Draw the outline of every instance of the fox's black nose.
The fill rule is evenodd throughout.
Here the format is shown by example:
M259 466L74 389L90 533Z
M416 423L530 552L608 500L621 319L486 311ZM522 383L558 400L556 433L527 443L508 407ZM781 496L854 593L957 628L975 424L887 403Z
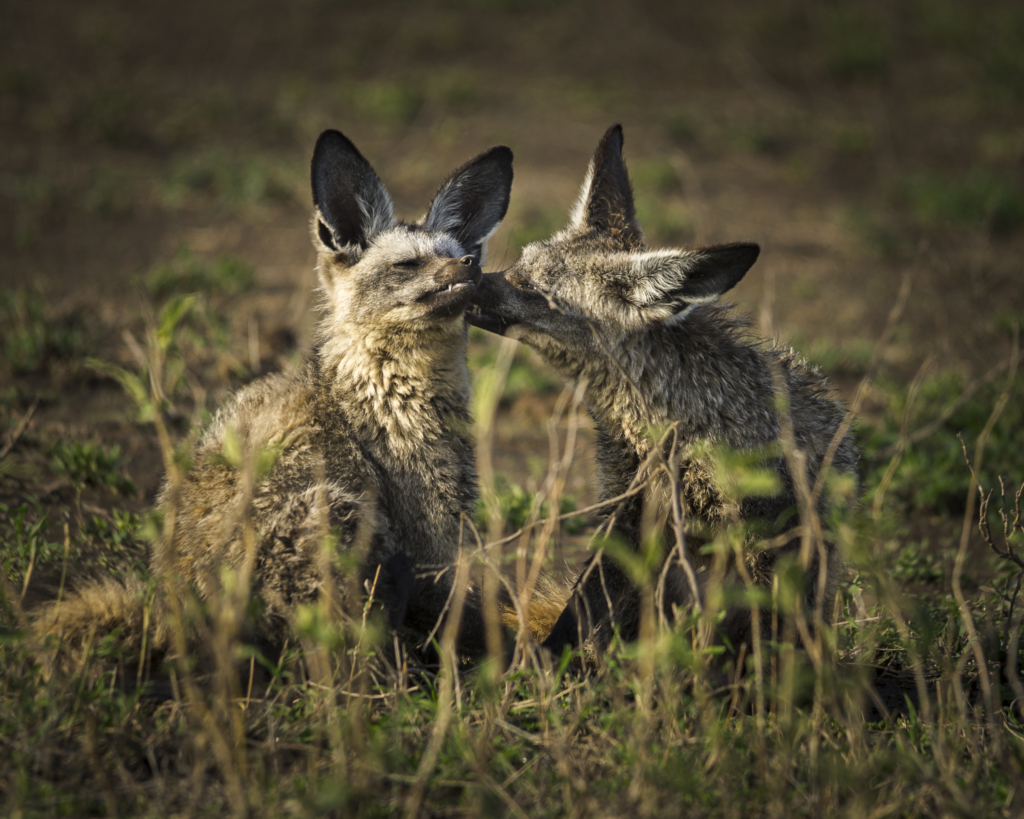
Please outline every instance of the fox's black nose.
M466 255L459 260L461 264L469 266L475 263L475 258L471 255Z

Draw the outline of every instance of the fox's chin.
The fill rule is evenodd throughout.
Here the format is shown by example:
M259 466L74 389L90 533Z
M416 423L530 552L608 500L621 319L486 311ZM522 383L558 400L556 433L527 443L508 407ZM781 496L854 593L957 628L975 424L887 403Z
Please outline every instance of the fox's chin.
M466 320L469 324L498 335L505 335L508 329L516 325L516 322L507 320L494 314L475 312L471 309L466 314Z

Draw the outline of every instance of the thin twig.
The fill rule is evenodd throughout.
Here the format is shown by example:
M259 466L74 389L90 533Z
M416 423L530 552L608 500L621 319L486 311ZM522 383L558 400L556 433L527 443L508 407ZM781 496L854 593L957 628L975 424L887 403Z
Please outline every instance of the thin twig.
M1002 745L996 726L992 686L986 665L984 653L969 605L963 592L961 580L974 513L975 489L978 483L978 477L975 470L980 471L985 449L994 427L1009 401L1009 397L1018 364L1019 346L1016 338L1010 360L1009 376L984 428L979 435L975 446L974 463L971 473L971 480L959 545L954 564L951 581L952 590L966 628L970 646L976 662L988 722L997 757L1001 755ZM966 443L964 444L964 454L967 459Z
M895 302L889 314L886 326L876 346L868 365L866 373L860 382L853 401L846 415L833 436L819 469L818 476L811 494L810 503L815 506L825 486L827 474L842 442L860 411L860 407L867 396L873 375L880 363L882 353L888 346L895 331L896 326L905 309L911 290L911 277L905 273Z
M26 429L32 417L40 402L40 398L37 396L21 420L8 441L0 452L0 460L8 455Z
M958 410L963 406L983 387L993 381L1009 367L1009 360L1000 363L983 375L964 388L959 397L928 425L917 430L907 436L907 443L915 443L925 439L935 432ZM880 450L879 455L887 455L892 453L897 445Z

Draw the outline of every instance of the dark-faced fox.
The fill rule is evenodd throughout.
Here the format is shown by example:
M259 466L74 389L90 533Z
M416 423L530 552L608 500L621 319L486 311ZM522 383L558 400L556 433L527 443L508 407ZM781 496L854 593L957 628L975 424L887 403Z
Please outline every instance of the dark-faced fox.
M496 146L453 172L441 185L424 217L412 225L397 220L389 195L373 169L347 137L331 129L316 141L311 170L314 211L312 225L323 313L315 347L305 363L288 373L268 376L240 390L217 415L192 453L192 466L180 480L167 480L159 498L165 531L151 561L153 572L212 600L224 586L225 574L248 577L249 588L263 603L255 626L260 636L279 645L290 632L298 605L316 601L330 582L335 596L372 585L393 626L400 624L427 635L447 607L454 571L441 572L456 560L474 514L477 484L469 408L465 310L480 280L486 241L506 214L512 179L512 152ZM120 626L123 642L143 644L142 603L134 587L108 580L85 584L58 605L42 608L35 620L43 634L59 634L71 654L94 633ZM322 557L327 535L337 538L337 551L364 544L359 577L338 577L332 556ZM481 612L468 605L463 613L458 649L473 656L485 651ZM158 648L169 640L165 619L154 615L147 644Z
M621 153L623 132L615 125L601 139L568 226L548 240L531 243L509 270L484 276L468 320L494 332L508 333L531 346L566 379L582 384L597 434L599 484L604 501L628 494L651 456L672 467L674 480L666 479L667 468L640 475L648 490L628 497L614 511L614 529L635 550L640 550L645 506L659 485L674 484L677 515L669 518L660 582L664 615L704 602L714 561L699 548L735 521L761 521L774 533L798 501L792 472L779 443L784 424L789 422L809 486L813 488L826 458L831 470L852 474L859 455L851 438L839 432L846 413L821 375L792 353L750 338L744 323L714 301L740 281L760 253L757 244L739 243L692 249L647 250L635 214L632 188ZM627 640L639 634L640 593L617 563L591 559L544 644L556 651L588 639L605 646L617 626ZM717 475L712 449L720 446L752 455L779 480L777 493L732 501ZM815 607L830 618L841 562L836 545L827 541L805 551L805 612L811 621ZM716 572L725 585L748 581L770 590L777 560L785 553L801 552L800 538L784 545L756 550L748 541L741 560ZM733 603L719 626L720 634L736 648L750 637L751 611ZM759 622L762 637L769 637L771 621L767 605ZM658 429L669 431L659 452L651 432ZM821 491L817 511L824 512L832 501ZM680 532L671 521L683 520Z

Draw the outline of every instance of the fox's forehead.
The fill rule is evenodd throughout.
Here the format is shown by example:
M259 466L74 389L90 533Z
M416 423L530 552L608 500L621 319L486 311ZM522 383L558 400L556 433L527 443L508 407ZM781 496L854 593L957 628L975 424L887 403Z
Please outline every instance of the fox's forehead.
M591 230L580 230L570 226L547 239L531 243L523 249L520 257L524 267L538 274L549 272L561 274L566 267L576 274L580 274L603 267L602 260L606 255L622 251L621 244L609 240Z
M534 242L524 247L519 258L511 270L515 276L538 285L545 289L549 289L556 285L560 291L576 275L569 275L565 245L556 236L550 239Z
M545 241L539 241L528 244L521 252L518 267L524 271L542 275L550 263L558 261L564 254L564 250L556 239L550 239Z
M408 226L402 225L376 235L365 252L364 257L376 256L391 259L432 258L456 258L465 255L465 250L455 238L444 233L423 230Z

